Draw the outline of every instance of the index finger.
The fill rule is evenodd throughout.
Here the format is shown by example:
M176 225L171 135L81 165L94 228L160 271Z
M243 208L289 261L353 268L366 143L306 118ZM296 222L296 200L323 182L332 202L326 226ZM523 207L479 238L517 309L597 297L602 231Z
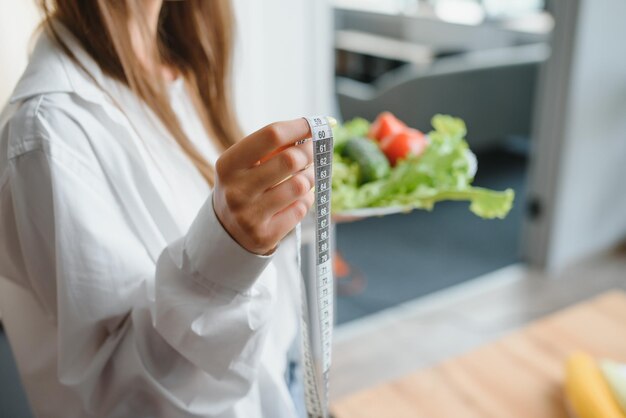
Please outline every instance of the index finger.
M230 166L237 169L246 169L252 167L265 156L282 147L292 145L299 141L304 140L311 137L311 131L307 122L303 117L289 121L275 122L255 132L229 148L221 157L226 158Z

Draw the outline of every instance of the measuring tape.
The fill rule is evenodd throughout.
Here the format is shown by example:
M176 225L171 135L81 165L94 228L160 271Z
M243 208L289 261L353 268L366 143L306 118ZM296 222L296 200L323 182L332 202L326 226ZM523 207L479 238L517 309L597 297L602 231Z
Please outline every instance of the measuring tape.
M328 389L331 355L333 320L333 281L331 257L331 184L333 145L333 134L331 125L326 117L307 117L312 135L315 178L315 226L315 275L305 277L302 288L302 316L301 329L303 372L305 390L306 406L309 418L328 418ZM295 231L299 250L301 246L301 228L299 224ZM300 251L298 251L298 265L301 266Z

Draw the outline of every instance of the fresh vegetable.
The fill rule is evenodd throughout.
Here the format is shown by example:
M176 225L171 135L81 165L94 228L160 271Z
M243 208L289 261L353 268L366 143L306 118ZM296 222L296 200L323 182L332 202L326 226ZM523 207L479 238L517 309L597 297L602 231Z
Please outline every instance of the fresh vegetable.
M604 379L596 362L588 355L584 353L575 353L568 358L566 366L566 376L565 387L568 399L574 411L579 418L623 418L626 416L620 412L620 408L613 396L607 383Z
M383 139L380 143L380 147L392 166L395 166L399 160L404 159L410 156L419 156L424 152L427 145L427 141L423 133L414 129L408 129L391 135Z
M471 153L465 140L466 130L464 122L460 119L443 115L437 115L432 119L433 131L428 134L429 142L421 156L411 156L398 162L388 175L375 181L361 183L359 163L346 155L336 152L334 159L332 207L335 213L359 208L399 206L409 209L416 208L431 210L437 202L447 200L461 200L470 202L469 209L478 216L484 218L504 218L512 208L515 193L510 189L500 192L471 186L474 174L471 168ZM338 127L335 134L338 141L354 132L361 133L366 127L361 118Z
M600 367L604 377L612 391L613 394L621 408L623 413L626 414L626 365L608 360L604 360L600 362Z
M367 136L370 125L368 121L362 118L355 118L333 129L334 137L334 148L335 154L341 154L348 140L355 137L363 137Z
M343 151L343 155L356 163L359 169L358 182L360 184L382 179L389 174L390 168L388 160L375 143L371 139L360 137L356 137L349 140L346 144Z
M401 132L409 128L404 123L399 120L390 112L384 112L379 115L371 126L369 130L368 136L373 139L380 141L390 136Z

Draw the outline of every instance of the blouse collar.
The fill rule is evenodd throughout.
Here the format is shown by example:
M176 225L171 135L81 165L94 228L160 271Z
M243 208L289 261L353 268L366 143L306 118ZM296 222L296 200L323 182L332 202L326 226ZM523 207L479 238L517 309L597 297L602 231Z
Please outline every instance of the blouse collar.
M19 81L10 99L10 104L36 96L49 93L74 93L85 99L93 101L101 100L104 95L100 86L105 86L107 79L97 63L82 47L79 42L65 26L58 22L52 22L60 38L74 55L78 63L74 62L61 48L51 36L45 31L40 34L29 60L26 70Z

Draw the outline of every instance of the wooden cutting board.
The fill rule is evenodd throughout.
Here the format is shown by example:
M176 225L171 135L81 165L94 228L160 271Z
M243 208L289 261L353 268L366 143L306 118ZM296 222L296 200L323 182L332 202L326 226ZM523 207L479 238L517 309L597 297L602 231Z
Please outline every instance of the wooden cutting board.
M447 361L433 368L420 371L389 383L345 397L334 403L332 409L335 418L567 418L563 394L564 360L572 351L582 350L601 358L609 358L626 363L626 293L616 291L608 293L535 322L523 329L462 356Z

